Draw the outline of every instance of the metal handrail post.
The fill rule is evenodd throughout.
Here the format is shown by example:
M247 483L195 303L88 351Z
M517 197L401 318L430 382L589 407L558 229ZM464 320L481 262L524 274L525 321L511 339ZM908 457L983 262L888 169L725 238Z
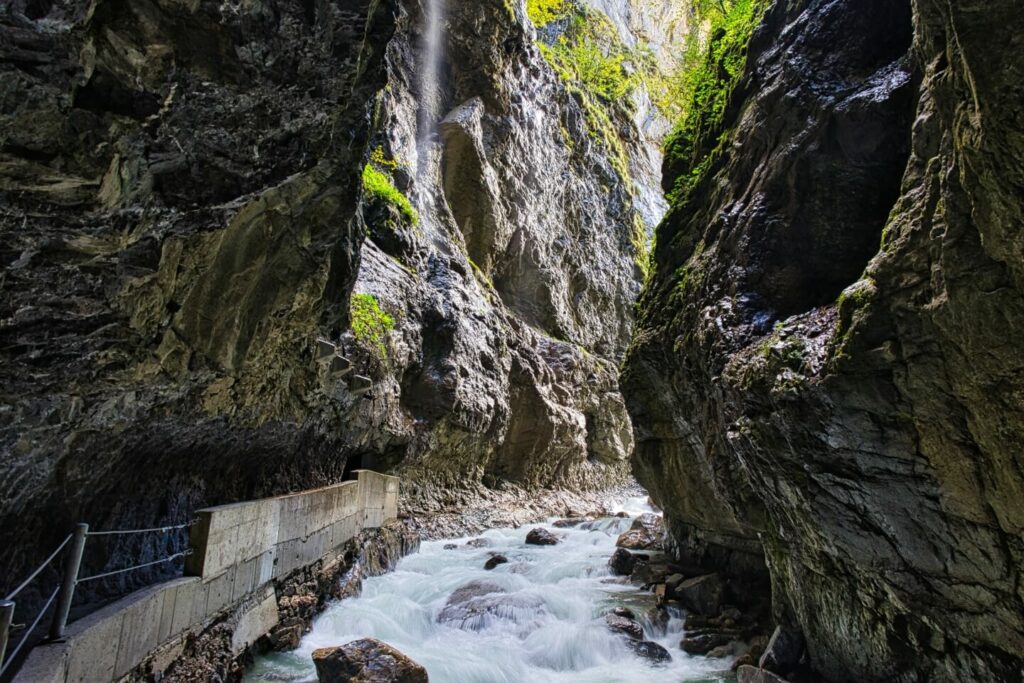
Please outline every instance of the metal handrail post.
M63 639L78 577L88 531L88 524L81 523L76 525L64 570L64 576L60 588L57 605L54 614L49 636L51 641Z
M7 647L9 632L13 617L15 606L15 602L6 600L0 600L0 669L3 665Z

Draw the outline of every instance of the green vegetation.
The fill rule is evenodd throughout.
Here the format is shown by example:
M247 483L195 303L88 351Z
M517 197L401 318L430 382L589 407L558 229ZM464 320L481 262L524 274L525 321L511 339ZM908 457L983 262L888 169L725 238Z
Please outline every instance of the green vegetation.
M373 349L382 360L386 360L388 355L387 342L390 333L394 328L395 322L393 318L381 309L377 300L373 295L363 293L352 295L350 306L351 328L357 341Z
M589 135L596 144L604 146L615 171L628 184L630 180L628 156L613 119L616 113L626 114L630 95L642 80L635 70L637 55L621 42L615 29L603 13L589 9L570 0L528 0L527 11L536 26L543 26L557 19L567 20L565 28L556 39L537 42L542 55L579 103L584 113Z
M397 162L388 158L379 146L371 155L370 162L364 167L362 178L364 194L372 201L378 201L394 207L413 225L417 225L419 221L419 215L406 196L399 191L394 185L390 174L399 167Z
M682 116L666 143L665 150L669 167L680 174L669 196L670 203L685 203L693 189L725 148L729 133L724 128L724 119L729 99L742 74L746 59L748 43L768 4L765 0L698 0L695 8L706 25L710 38L706 45L694 40L684 55L682 67L669 84L669 97L682 105Z
M532 22L539 28L545 26L553 21L563 18L568 12L567 0L527 0L527 13Z

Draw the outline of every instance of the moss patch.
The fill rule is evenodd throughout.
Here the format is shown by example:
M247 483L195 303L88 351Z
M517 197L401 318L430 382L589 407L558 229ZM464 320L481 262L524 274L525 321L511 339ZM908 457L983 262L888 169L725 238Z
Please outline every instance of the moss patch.
M698 2L696 8L708 26L710 38L705 48L697 41L692 42L684 58L684 63L673 85L674 95L681 103L683 114L665 145L667 167L677 175L668 200L674 205L686 203L692 191L727 145L728 131L723 129L726 110L732 93L742 74L746 61L748 44L769 3L765 0L724 0L720 2Z
M419 215L406 196L399 191L394 185L390 174L397 168L397 162L387 159L383 154L379 147L371 156L371 161L363 168L362 181L364 196L372 202L379 202L392 206L413 225L417 225L419 221Z
M362 293L352 296L350 304L351 328L357 341L373 350L384 361L388 355L387 340L395 325L395 319L381 309L374 295Z

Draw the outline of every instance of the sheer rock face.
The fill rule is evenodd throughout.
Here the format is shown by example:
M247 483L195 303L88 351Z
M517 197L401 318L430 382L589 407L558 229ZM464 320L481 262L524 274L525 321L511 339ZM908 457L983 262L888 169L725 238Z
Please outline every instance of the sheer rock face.
M778 619L803 629L814 666L831 681L1014 680L1020 676L1024 637L1022 460L1024 339L1023 145L1017 130L1022 113L1021 6L1013 1L803 2L774 6L752 42L746 75L727 114L730 146L686 204L673 208L658 232L657 273L642 299L640 326L621 381L638 437L636 471L665 513L679 552L710 567L755 575L762 552L770 574Z
M330 427L338 408L323 400L313 355L317 334L345 325L346 301L356 276L360 235L352 219L373 98L384 84L383 48L396 29L397 5L387 2L306 3L300 0L258 0L242 3L164 0L14 1L0 10L0 268L0 386L0 502L3 584L12 585L80 520L108 530L187 522L196 507L324 484L339 478L345 465L345 436ZM86 560L89 570L161 558L186 544L187 532L90 542ZM119 592L154 576L144 570L105 587Z
M406 3L398 34L387 50L389 85L380 98L373 148L392 164L395 184L419 210L419 222L413 226L394 211L367 203L361 214L368 236L356 289L373 295L396 322L386 359L362 353L351 338L342 342L373 372L374 398L355 407L347 417L351 431L366 434L366 463L382 467L401 466L411 504L422 511L450 507L454 489L509 482L525 487L550 486L591 489L620 482L628 473L633 432L617 385L617 366L632 332L632 308L641 280L635 230L645 230L640 187L649 194L659 181L649 173L643 135L625 110L616 122L633 178L625 178L578 100L553 73L534 45L535 34L518 2L447 3L438 93L424 97L422 35L426 21L415 3Z
M4 585L13 584L56 545L75 521L99 528L133 528L187 522L195 508L331 483L357 465L394 469L405 476L411 498L435 509L470 500L459 491L506 482L594 489L626 478L633 434L617 384L617 364L631 336L632 306L641 278L634 241L637 185L650 195L655 178L639 174L632 188L586 128L583 111L539 55L523 7L500 0L451 4L444 31L447 53L429 117L418 108L421 18L419 2L253 0L237 3L202 0L17 0L0 9L0 291L0 450L0 539ZM394 181L420 208L420 225L403 224L391 209L361 201L359 174L370 150L381 147L406 165L394 170ZM111 569L166 556L187 543L182 533L91 544L86 566ZM358 276L358 291L372 293L396 322L383 353L349 334L349 300ZM347 378L317 360L320 338L339 344L355 368ZM643 138L626 116L620 125L627 154L636 160ZM156 577L149 569L102 587L118 593Z

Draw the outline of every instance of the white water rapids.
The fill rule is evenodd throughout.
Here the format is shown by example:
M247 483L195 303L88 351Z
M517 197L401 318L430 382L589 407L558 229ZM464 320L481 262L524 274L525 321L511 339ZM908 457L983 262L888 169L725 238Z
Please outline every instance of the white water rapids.
M728 661L689 656L677 647L682 636L682 621L676 613L665 629L659 629L643 617L654 597L611 575L606 562L614 551L617 535L629 527L631 519L605 518L588 528L558 529L548 524L486 531L482 536L492 544L486 548L467 548L462 538L457 549L443 549L450 541L424 542L419 553L403 558L393 573L365 580L361 596L335 603L319 617L297 651L261 657L247 673L246 681L303 683L316 680L311 654L316 648L340 645L361 638L374 637L390 644L426 668L432 683L644 683L731 680L722 670ZM670 650L672 662L655 666L635 656L622 636L611 633L602 617L612 606L630 606L644 625L646 637ZM439 623L438 617L452 593L472 580L494 583L508 591L496 596L504 605L461 623ZM526 533L535 526L544 526L563 538L556 546L525 545ZM483 566L493 552L504 554L510 561L488 572ZM633 516L649 510L642 499L631 499L622 507Z

